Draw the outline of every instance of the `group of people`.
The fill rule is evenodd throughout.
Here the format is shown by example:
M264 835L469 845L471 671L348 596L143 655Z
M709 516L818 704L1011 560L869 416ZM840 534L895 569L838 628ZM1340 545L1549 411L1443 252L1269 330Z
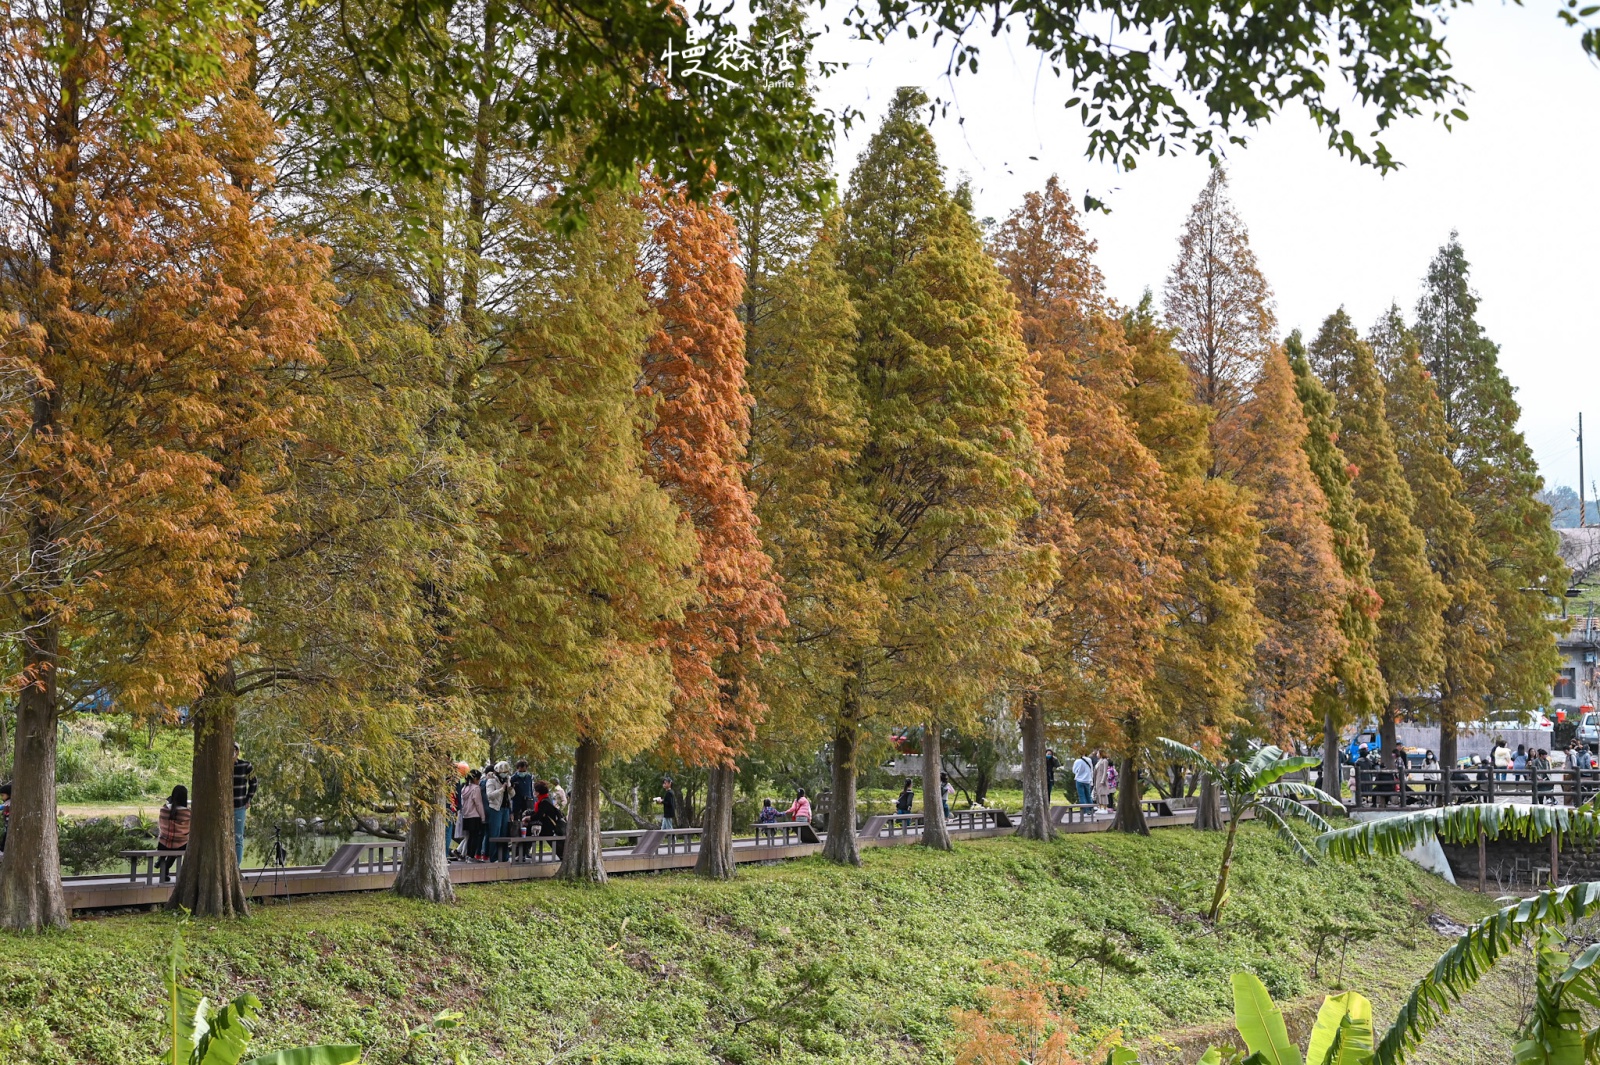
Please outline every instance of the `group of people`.
M473 862L508 861L512 856L512 838L547 836L558 837L554 845L558 858L563 852L567 826L566 818L567 796L562 786L537 779L529 772L527 760L517 760L515 772L508 761L500 760L479 769L464 762L456 762L457 780L449 795L446 849L450 860Z
M192 820L188 788L181 784L173 787L157 816L157 850L169 852L184 852L189 842ZM258 790L258 780L252 763L242 758L240 746L236 743L234 747L234 759L232 779L232 796L236 861L242 869L247 815ZM168 881L173 867L179 859L175 853L156 859L162 882Z
M1112 761L1102 750L1097 749L1079 756L1073 763L1071 769L1076 802L1081 805L1092 805L1109 809L1114 807L1114 798L1118 782L1117 771ZM1047 799L1052 799L1056 773L1061 763L1051 748L1045 755Z
M1582 741L1574 739L1566 750L1551 751L1519 744L1513 751L1502 737L1496 736L1489 755L1471 755L1450 771L1451 791L1465 795L1491 793L1491 782L1532 781L1535 802L1560 802L1562 793L1552 774L1569 768L1585 772L1600 768L1595 756ZM1387 762L1377 752L1362 744L1354 764L1360 793L1372 797L1375 803L1386 806L1394 795L1404 805L1409 780L1424 783L1441 779L1441 767L1433 750L1425 751L1419 763L1413 763L1411 753L1397 745Z

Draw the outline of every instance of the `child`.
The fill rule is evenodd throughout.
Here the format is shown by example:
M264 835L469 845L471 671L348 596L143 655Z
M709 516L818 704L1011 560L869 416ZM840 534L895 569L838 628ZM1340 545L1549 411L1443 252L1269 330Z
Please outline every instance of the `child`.
M770 798L764 798L763 806L758 817L758 824L763 825L775 824L778 819L778 812ZM775 838L775 829L768 828L763 830L769 840Z

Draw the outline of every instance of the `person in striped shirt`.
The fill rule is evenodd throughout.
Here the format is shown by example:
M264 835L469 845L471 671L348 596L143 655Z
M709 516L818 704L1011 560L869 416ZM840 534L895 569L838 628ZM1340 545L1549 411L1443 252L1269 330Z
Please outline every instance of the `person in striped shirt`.
M239 744L235 743L234 748L235 759L233 769L233 796L236 855L238 864L242 869L246 817L248 808L256 793L258 782L252 764L240 758L241 750Z

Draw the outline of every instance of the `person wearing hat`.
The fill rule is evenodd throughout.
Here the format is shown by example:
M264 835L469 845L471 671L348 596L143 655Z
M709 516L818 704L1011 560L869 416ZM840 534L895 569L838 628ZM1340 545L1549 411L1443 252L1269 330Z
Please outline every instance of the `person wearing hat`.
M483 782L487 825L487 837L486 858L490 861L509 860L509 849L506 843L493 843L495 839L507 836L509 828L509 815L512 792L509 784L510 768L508 761L500 760L485 774Z

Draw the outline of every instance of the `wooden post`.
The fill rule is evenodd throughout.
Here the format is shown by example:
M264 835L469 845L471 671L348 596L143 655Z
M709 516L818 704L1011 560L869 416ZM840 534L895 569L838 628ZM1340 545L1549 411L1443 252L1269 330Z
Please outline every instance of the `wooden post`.
M1553 827L1550 836L1550 859L1551 863L1550 874L1550 887L1555 888L1559 882L1559 831Z
M1478 885L1480 893L1486 893L1486 863L1487 859L1486 844L1486 834L1481 827L1478 834Z

